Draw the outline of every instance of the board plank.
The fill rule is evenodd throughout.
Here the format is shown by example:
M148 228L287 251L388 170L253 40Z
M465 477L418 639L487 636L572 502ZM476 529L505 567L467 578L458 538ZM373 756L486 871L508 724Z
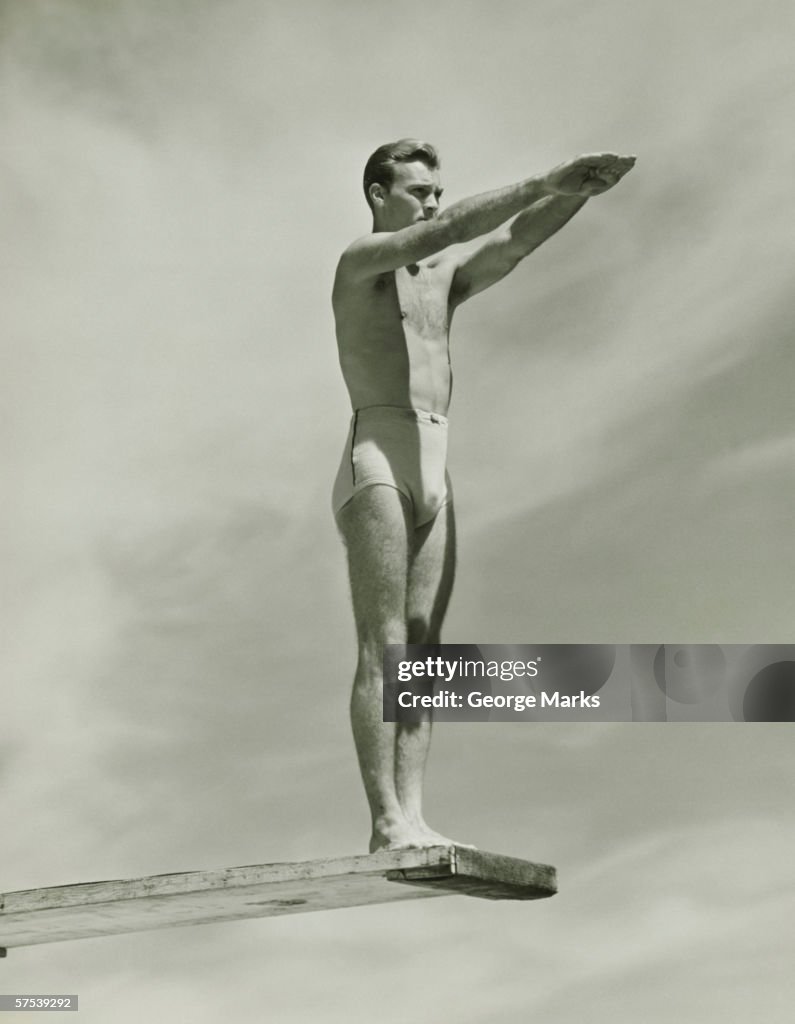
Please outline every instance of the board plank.
M527 900L552 896L556 891L555 868L523 860L456 846L381 852L369 855L155 875L137 879L102 881L13 892L0 895L0 957L11 947L171 927L245 919L442 896L458 893L489 899Z

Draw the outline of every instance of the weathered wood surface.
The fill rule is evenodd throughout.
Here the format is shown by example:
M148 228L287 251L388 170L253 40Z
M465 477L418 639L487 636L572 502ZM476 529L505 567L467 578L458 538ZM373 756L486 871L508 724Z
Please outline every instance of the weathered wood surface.
M0 957L11 947L154 929L341 908L461 893L491 899L527 900L551 896L557 891L554 867L459 847L435 847L421 850L383 851L370 855L158 875L129 880L102 881L0 894Z

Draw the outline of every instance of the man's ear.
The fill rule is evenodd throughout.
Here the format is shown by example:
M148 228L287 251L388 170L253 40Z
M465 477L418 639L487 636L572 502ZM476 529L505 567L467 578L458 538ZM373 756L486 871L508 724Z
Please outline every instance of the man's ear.
M379 183L373 183L370 187L369 192L371 200L374 205L382 205L384 200L385 192L383 186Z

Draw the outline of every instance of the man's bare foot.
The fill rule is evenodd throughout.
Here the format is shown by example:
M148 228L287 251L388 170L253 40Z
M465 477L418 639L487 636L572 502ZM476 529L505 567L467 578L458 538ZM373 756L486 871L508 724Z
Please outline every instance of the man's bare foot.
M460 842L449 838L431 829L427 825L423 825L423 833L430 841L429 845L436 846L454 846L469 849L476 849L474 844Z
M368 852L373 853L382 850L421 849L436 845L424 832L407 826L401 827L377 828L372 831Z
M382 850L420 849L438 846L463 846L474 849L470 844L458 843L431 829L423 822L406 819L401 820L390 819L375 822L369 845L370 854Z
M448 847L456 846L469 849L477 849L474 845L453 840L430 828L424 821L414 822L407 820L399 821L390 820L375 823L369 845L370 854L382 850L419 849L441 846Z

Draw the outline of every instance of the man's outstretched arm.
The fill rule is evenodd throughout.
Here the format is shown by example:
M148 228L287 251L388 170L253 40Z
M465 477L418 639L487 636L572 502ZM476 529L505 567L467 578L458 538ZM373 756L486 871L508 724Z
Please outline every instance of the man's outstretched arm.
M524 258L567 223L582 207L590 196L597 195L613 187L634 165L634 158L615 158L615 163L597 171L592 170L581 177L565 170L571 165L562 165L547 176L548 190L555 192L526 208L508 224L492 234L475 252L463 257L456 270L451 288L450 299L453 305L457 305L505 277Z
M610 188L634 163L634 157L617 157L613 154L593 154L568 161L546 174L530 178L517 184L459 201L435 218L392 232L375 232L356 241L344 252L339 268L350 278L364 279L414 263L456 243L466 242L492 231L545 196L569 195L592 195Z

